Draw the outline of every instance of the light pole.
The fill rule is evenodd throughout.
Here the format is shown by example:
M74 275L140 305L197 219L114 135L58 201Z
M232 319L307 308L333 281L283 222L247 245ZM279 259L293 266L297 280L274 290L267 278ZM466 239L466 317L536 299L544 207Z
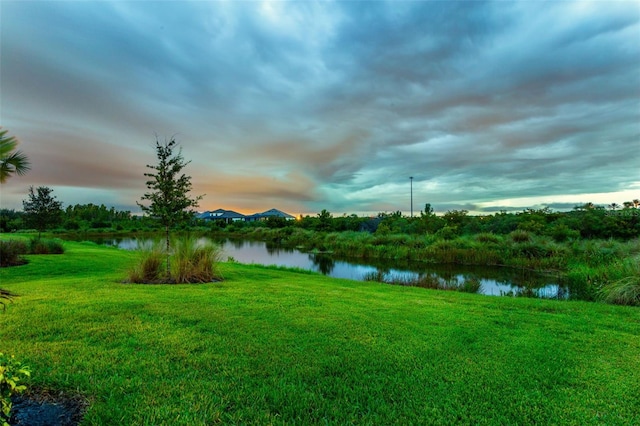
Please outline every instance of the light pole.
M412 188L413 176L410 176L410 184L411 192L410 190L411 196L411 219L413 216L413 193Z

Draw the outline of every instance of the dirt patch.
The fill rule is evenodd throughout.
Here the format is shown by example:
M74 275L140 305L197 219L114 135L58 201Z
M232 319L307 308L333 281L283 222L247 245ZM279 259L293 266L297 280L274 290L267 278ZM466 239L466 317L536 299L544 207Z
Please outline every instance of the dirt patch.
M28 394L14 396L12 399L13 405L11 413L12 415L9 424L13 426L77 426L82 419L88 403L85 399L79 396L71 396L56 392L31 390Z

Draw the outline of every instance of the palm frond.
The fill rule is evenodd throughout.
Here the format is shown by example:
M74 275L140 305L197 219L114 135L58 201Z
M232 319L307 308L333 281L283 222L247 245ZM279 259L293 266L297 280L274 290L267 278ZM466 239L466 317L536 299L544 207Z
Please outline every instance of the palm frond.
M17 139L13 136L6 136L8 130L0 130L0 183L4 183L12 174L23 175L30 170L30 164L26 155L20 151L16 151L18 143Z

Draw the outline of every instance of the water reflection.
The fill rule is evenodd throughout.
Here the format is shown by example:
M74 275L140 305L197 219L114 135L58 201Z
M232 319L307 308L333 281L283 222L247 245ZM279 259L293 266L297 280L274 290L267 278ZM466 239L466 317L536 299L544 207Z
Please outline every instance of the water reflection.
M435 265L401 260L385 260L342 258L325 253L303 253L298 250L257 241L219 239L214 241L222 246L224 261L229 258L242 263L272 265L301 268L316 271L328 276L358 280L371 280L372 275L376 280L401 285L412 285L431 288L472 290L485 295L565 299L569 298L569 291L565 286L559 285L559 280L528 271L510 268L454 265L446 264ZM91 239L97 243L132 250L150 239L146 238L104 238Z
M325 254L311 254L308 256L316 270L324 275L331 275L331 274L335 267L335 262L329 255Z

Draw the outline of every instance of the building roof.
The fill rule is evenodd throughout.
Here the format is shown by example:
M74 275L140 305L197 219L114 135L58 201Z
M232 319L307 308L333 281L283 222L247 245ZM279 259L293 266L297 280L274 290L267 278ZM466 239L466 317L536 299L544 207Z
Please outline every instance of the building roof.
M276 217L288 219L295 219L295 217L277 209L271 209L261 213L257 213L250 215L244 215L234 211L221 209L210 211L206 211L195 216L200 219L237 219L254 220L265 219L271 217Z
M264 217L279 217L287 219L295 219L295 217L279 210L275 209L271 209L264 212L255 214Z
M245 215L234 211L221 209L219 209L212 211L208 211L201 213L197 216L200 219L232 219L245 218Z

